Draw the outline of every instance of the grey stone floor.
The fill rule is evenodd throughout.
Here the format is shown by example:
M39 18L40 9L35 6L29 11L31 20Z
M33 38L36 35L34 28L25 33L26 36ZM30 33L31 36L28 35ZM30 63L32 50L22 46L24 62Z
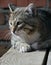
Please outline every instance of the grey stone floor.
M19 53L16 49L10 48L9 51L0 58L0 65L42 65L44 58L46 52L42 51L38 51L25 53Z

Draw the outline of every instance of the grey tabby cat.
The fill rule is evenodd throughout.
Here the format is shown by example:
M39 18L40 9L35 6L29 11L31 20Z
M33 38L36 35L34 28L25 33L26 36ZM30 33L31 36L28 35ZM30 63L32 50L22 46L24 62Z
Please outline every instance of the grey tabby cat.
M38 9L33 5L35 4L31 3L26 7L19 7L19 8L13 5L9 5L10 13L9 23L10 29L12 34L11 41L12 46L20 52L25 52L33 50L37 50L46 49L51 46L51 38L49 38L49 37L51 33L50 34L47 30L46 24L41 20L41 16L42 15L38 14Z

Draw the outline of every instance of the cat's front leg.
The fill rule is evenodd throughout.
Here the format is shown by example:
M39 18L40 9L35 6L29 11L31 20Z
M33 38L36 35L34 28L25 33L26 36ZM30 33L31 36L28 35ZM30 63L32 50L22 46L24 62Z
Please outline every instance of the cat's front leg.
M35 50L45 50L50 48L51 50L51 39L47 39L49 40L46 40L42 42L36 42L31 45L31 47Z
M48 44L45 42L34 42L31 46L32 49L35 50L46 50L44 49L48 48Z
M36 50L40 47L38 47L38 42L34 42L31 46L32 50Z

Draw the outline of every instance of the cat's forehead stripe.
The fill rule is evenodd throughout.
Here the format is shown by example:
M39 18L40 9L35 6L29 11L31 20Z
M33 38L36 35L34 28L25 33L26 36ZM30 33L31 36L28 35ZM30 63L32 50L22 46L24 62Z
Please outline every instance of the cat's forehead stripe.
M16 10L13 15L12 13L11 16L11 20L15 21L17 19L18 15L19 15L24 12L24 8L20 8L16 9Z
M23 13L25 8L18 8L20 9L16 9L16 11L15 11L18 16L21 12Z

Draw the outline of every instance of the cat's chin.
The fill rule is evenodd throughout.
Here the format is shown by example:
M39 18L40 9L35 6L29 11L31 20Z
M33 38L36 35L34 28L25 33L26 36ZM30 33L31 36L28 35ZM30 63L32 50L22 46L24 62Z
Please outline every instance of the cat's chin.
M18 36L15 34L16 33L11 32L12 35L16 37Z
M13 33L11 30L11 34L16 36L16 33Z
M11 34L15 36L17 35L11 31Z

